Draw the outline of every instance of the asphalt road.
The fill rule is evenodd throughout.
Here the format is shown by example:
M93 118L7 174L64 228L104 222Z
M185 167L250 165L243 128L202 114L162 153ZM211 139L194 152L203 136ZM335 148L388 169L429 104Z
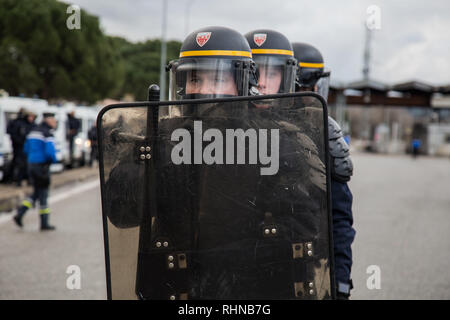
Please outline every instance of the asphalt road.
M20 229L11 221L7 221L0 224L0 299L106 299L106 288L101 211L99 182L93 182L76 184L53 191L50 195L50 207L52 211L50 222L58 228L54 232L39 232L39 219L37 210L30 210L24 218L24 229ZM76 274L68 267L73 265L79 266L81 289L68 289L66 281L72 276ZM78 283L69 281L73 288L73 284Z
M450 159L442 159L420 157L416 160L405 156L388 156L359 154L353 156L355 166L354 176L349 185L354 195L354 227L357 232L353 247L354 261L352 275L355 287L352 299L450 299L450 208ZM380 289L375 288L373 280L375 268L370 266L377 266L380 273Z
M422 158L415 160L405 156L385 156L356 153L353 157L355 168L355 174L350 184L354 197L354 226L357 232L353 247L354 263L352 274L354 282L353 299L450 299L450 234L450 159ZM26 215L24 229L20 230L4 214L0 223L0 299L106 299L106 291L99 187L89 182L59 189L52 193L50 206L52 210L51 221L57 228L56 232L41 233L38 229L38 216L35 210ZM81 274L81 289L68 289L66 281L72 274L66 273L68 266L79 266ZM373 270L379 270L378 282L374 280L377 275Z

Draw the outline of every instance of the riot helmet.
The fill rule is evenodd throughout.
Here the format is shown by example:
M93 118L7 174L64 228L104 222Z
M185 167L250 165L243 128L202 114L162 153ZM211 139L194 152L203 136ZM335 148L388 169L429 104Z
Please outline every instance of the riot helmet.
M180 50L179 59L170 62L167 68L170 73L170 87L169 100L177 100L207 98L215 98L235 96L247 96L249 91L249 83L256 84L255 70L256 66L252 59L251 50L246 40L240 33L228 28L215 26L203 28L193 32L185 39Z
M324 69L324 60L322 55L318 49L311 45L304 43L292 43L295 57L298 62L296 81L296 91L313 91L319 93L326 101L328 96L330 71Z
M288 39L282 34L276 31L265 29L260 29L247 33L245 36L250 46L253 58L257 66L258 90L260 94L270 94L294 92L295 77L296 71L296 60L294 57L292 46Z

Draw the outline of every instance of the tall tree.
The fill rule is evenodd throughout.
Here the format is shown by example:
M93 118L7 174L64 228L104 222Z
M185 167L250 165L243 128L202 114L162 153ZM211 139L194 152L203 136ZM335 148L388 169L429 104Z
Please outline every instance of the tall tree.
M125 64L125 81L120 92L122 96L130 94L137 100L147 100L147 90L150 84L159 84L161 40L148 40L144 42L135 43L131 43L122 38L113 38L118 47L122 58ZM167 59L166 63L178 57L181 43L177 41L169 41L167 44Z
M100 28L98 18L81 10L80 29L68 29L66 22L73 13L67 13L68 4L53 0L0 0L0 88L4 89L12 95L24 94L28 96L37 95L43 99L58 100L63 99L87 103L92 103L105 98L120 98L126 95L131 95L138 100L146 100L148 86L153 83L159 83L159 72L161 41L157 40L149 40L144 42L132 43L123 38L106 36ZM178 57L181 42L171 41L167 43L167 62Z
M0 86L15 96L20 93L28 95L36 94L45 99L58 99L62 98L91 103L103 97L117 93L121 86L124 72L122 61L112 41L100 30L98 18L81 10L81 29L68 29L66 23L69 16L66 11L69 5L53 0L0 0Z

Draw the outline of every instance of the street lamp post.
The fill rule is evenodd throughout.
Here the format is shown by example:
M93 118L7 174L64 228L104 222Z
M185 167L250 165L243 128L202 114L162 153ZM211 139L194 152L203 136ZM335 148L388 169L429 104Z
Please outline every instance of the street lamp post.
M166 70L165 72L167 51L166 42L167 17L167 14L168 0L162 0L163 2L162 26L161 46L161 50L160 73L160 100L163 101L165 100L166 86Z

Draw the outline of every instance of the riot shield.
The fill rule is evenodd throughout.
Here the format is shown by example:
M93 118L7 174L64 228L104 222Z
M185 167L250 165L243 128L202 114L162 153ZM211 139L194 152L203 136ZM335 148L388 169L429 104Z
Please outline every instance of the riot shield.
M321 299L334 298L333 260L328 162L327 113L325 101L313 92L277 95L169 102L147 102L111 105L102 110L98 119L100 170L108 295L109 299Z

